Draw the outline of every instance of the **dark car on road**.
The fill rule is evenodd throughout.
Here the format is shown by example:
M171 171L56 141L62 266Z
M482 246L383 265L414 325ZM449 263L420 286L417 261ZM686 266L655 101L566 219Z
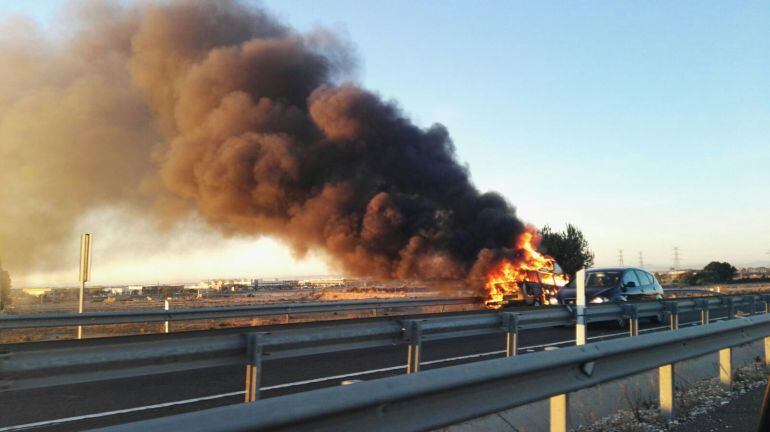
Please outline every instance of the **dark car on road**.
M626 267L622 268L607 268L587 269L585 275L586 303L623 302L650 299L661 299L663 295L663 289L653 274L639 268ZM575 280L560 290L555 297L556 301L551 300L551 304L574 304L576 299Z

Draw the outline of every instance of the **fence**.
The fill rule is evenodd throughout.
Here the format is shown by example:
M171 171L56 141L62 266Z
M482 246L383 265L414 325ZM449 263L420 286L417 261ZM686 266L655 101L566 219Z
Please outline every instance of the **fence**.
M152 310L109 312L94 312L78 314L66 313L44 314L0 315L0 329L72 326L83 326L116 324L200 320L237 318L317 313L330 313L361 310L378 310L400 308L415 308L433 306L442 306L476 304L481 300L477 297L451 297L449 298L386 299L361 301L329 302L314 302L241 306L195 308L170 310L166 307L162 310Z
M113 338L10 344L0 346L0 391L27 389L149 375L229 365L247 365L247 400L258 399L261 364L263 358L275 360L358 349L408 344L407 374L419 371L423 342L479 335L500 334L505 337L509 357L517 354L518 332L525 330L574 324L575 312L563 306L523 312L485 311L471 314L420 318L393 318L374 320L348 320L332 324L319 323L263 332L236 333L232 331L212 331L134 336ZM629 320L630 335L637 335L639 318L667 316L672 329L678 328L679 314L700 311L704 324L710 322L710 311L725 310L729 319L734 317L739 307L754 315L763 302L767 312L770 295L759 296L729 296L706 298L695 298L637 303L592 305L585 310L586 321Z
M671 414L673 395L673 371L672 364L718 351L722 369L722 382L729 386L731 380L730 353L732 347L764 338L767 347L770 334L770 314L657 334L653 334L535 353L513 359L495 359L426 371L412 376L397 376L267 399L251 404L233 405L110 427L102 431L127 432L151 430L224 431L232 432L261 430L284 431L394 430L409 431L429 430L453 424L658 368L660 374L659 387L663 412ZM562 398L563 406L552 407L552 425L565 422L567 398Z

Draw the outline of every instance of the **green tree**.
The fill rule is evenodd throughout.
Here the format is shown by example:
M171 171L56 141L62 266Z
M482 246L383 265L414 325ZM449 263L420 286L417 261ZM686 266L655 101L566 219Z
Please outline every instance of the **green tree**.
M542 252L553 257L572 281L576 272L582 268L587 268L593 265L594 257L594 253L589 249L589 245L582 232L578 228L571 224L567 224L566 229L562 232L554 231L548 226L544 226L540 231L541 238L539 247Z
M726 262L722 262L712 261L703 268L703 278L704 282L721 283L730 282L737 272L737 268Z

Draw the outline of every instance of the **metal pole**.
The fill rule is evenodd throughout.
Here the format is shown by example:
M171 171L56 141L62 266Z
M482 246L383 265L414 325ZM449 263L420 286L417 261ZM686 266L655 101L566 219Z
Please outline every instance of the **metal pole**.
M585 310L586 303L585 288L585 268L576 272L576 308L575 312L576 322L576 345L586 345L586 333ZM566 432L568 423L567 418L568 411L567 400L567 394L561 394L550 397L550 432Z
M583 269L576 272L576 289L577 293L576 300L576 345L584 345L586 342L586 333L585 310L586 301L585 292L585 270Z
M659 392L660 408L661 414L664 418L669 420L675 418L675 409L674 394L675 388L674 381L675 379L674 364L668 364L659 367Z
M697 303L696 303L701 310L701 324L704 325L709 324L710 320L709 306L707 300L698 300Z
M165 321L164 322L164 333L169 333L169 321L167 320ZM164 302L164 310L168 311L170 308L170 304L168 299L167 298Z
M770 368L770 337L765 337L764 340L764 361L766 368Z
M566 393L550 397L550 432L567 432L567 397Z
M247 359L246 370L245 393L245 403L253 402L259 399L259 392L261 377L262 338L262 334L257 333L246 334L247 340Z
M503 315L503 321L506 332L506 356L509 357L516 356L518 343L518 315L511 312L505 312Z
M720 381L722 385L728 388L732 387L732 375L731 348L720 349L719 355Z
M90 261L91 255L90 251L91 243L91 233L86 233L81 236L80 262L79 283L80 281L79 291L78 314L82 314L84 309L84 295L85 283L90 279ZM78 325L77 332L77 338L82 340L83 332L82 325Z
M666 303L668 309L670 313L670 330L677 330L679 327L678 304L674 302Z
M421 346L422 339L421 336L422 329L421 328L421 323L416 321L410 321L407 328L409 340L408 350L407 373L408 374L419 372L420 368Z
M625 310L625 314L629 319L629 333L630 337L634 337L639 335L639 323L638 310L636 305L626 305Z

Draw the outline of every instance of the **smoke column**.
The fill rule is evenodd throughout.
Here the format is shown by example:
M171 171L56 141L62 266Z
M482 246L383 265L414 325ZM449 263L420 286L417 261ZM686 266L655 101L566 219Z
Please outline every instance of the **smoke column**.
M462 278L511 245L525 228L510 204L497 193L481 193L471 182L467 168L458 163L448 131L439 123L425 130L414 125L393 102L383 101L377 94L346 81L354 62L346 41L325 30L303 35L274 20L265 11L230 1L123 5L100 2L87 3L69 17L72 34L55 41L21 19L6 24L0 51L0 240L4 259L15 269L56 265L53 257L87 206L117 206L169 226L189 212L196 212L224 235L271 236L284 240L300 255L310 250L320 250L349 275L389 278Z

